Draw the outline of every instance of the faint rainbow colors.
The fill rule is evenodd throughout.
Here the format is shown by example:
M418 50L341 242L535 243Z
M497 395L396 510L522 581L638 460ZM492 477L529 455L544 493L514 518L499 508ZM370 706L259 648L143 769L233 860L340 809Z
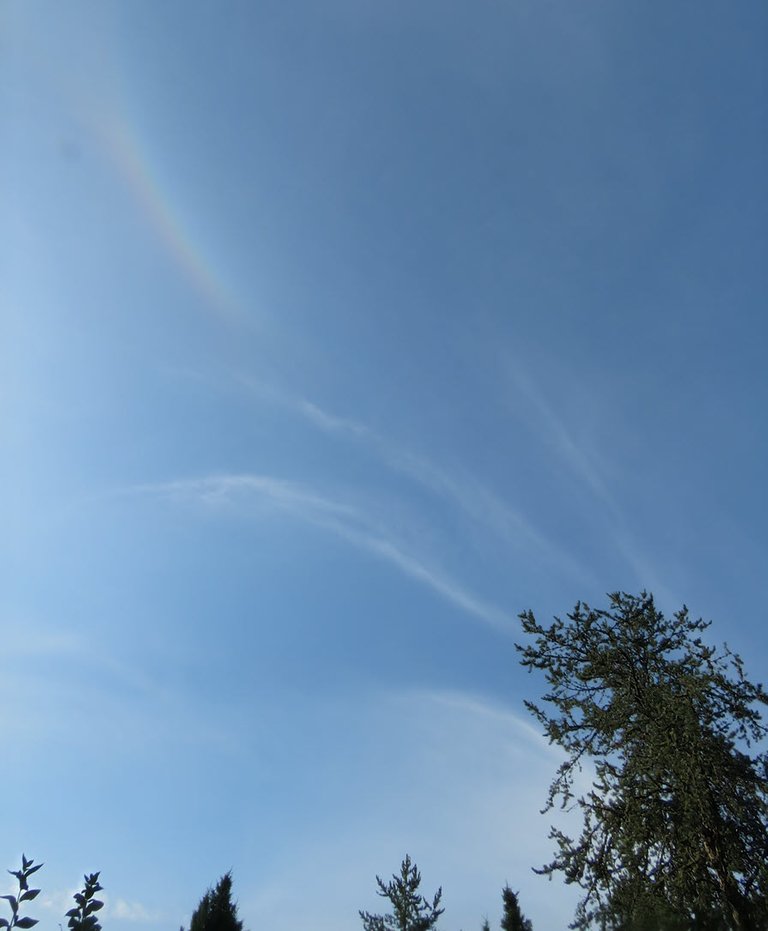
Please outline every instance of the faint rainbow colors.
M108 157L127 186L137 207L173 262L196 291L223 322L243 322L245 318L242 304L226 280L226 276L218 270L209 250L192 231L192 226L169 192L169 185L164 184L138 133L127 120L112 116L100 122L99 135Z

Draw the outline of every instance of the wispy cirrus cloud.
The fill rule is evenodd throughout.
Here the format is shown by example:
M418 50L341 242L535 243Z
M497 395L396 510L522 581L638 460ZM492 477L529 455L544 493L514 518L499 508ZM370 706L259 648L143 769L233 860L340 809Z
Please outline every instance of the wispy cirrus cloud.
M384 442L373 430L358 422L332 414L306 399L299 398L291 402L297 411L319 428L329 432L344 433L367 440L380 446L385 446Z
M408 576L424 584L445 599L470 614L501 630L508 632L512 629L513 619L505 612L488 602L469 592L444 574L435 570L389 541L372 535L344 535L353 542L356 536L360 544L375 555L395 566Z
M609 484L610 469L600 452L579 441L576 432L556 409L519 362L514 361L508 367L509 375L516 391L526 400L534 414L535 429L555 453L565 468L589 490L602 509L602 519L613 539L615 550L620 554L642 585L660 594L669 593L659 571L637 541L624 512Z
M105 911L108 917L134 923L153 923L159 921L162 917L160 912L148 908L140 902L136 901L130 901L119 897L114 903L107 903Z
M359 508L319 493L305 484L253 473L219 475L134 486L129 492L197 502L209 506L225 508L235 504L239 506L250 497L258 502L284 512L295 518L332 532L357 548L367 552L425 586L456 607L498 629L511 630L513 619L498 607L472 593L425 557L415 553Z
M577 441L569 427L519 364L509 365L509 372L516 390L525 397L536 415L536 423L540 432L547 436L549 442L570 471L574 473L613 514L617 513L617 507L604 477L604 471L596 461L595 453L587 449Z
M113 902L107 892L101 892L98 897L104 904L104 908L101 914L106 918L136 923L155 923L163 917L159 911L148 908L140 902L118 898ZM48 893L41 897L39 901L39 906L48 912L63 916L73 905L73 897L78 890L73 889L68 891L58 890Z
M593 581L588 570L536 527L530 520L483 483L472 476L453 473L424 457L404 448L358 420L339 416L304 398L275 390L243 376L238 380L264 402L278 405L325 433L344 437L366 447L371 454L393 471L406 477L425 490L456 508L474 523L495 534L506 543L528 550L532 548L579 580Z
M83 648L83 640L71 631L60 631L29 623L28 619L20 620L2 619L3 637L3 653L7 660L27 660L49 657L62 659L80 653Z
M350 931L359 923L355 907L376 909L375 876L394 872L406 852L412 856L423 872L425 889L432 891L441 883L448 892L446 903L453 927L473 927L488 909L500 910L500 892L505 882L514 882L538 928L563 928L570 916L569 896L553 898L550 883L530 870L551 858L551 843L547 837L550 822L569 828L568 816L558 811L542 816L548 784L563 757L513 706L490 702L483 695L456 690L406 689L371 693L361 698L354 718L343 717L344 728L356 745L353 792L345 793L342 804L347 815L330 837L324 824L313 825L290 849L290 855L272 859L267 876L249 878L241 893L242 913L255 925L286 931L298 915L320 929ZM325 735L333 730L335 717L320 699L316 727ZM297 871L308 877L309 893L291 912ZM357 902L350 902L349 889L358 889Z
M163 482L139 484L126 490L130 493L144 493L173 498L194 499L207 505L227 506L235 497L250 494L279 508L289 511L314 522L334 516L351 520L361 517L357 509L317 493L305 484L254 473L226 473L198 478L174 480Z

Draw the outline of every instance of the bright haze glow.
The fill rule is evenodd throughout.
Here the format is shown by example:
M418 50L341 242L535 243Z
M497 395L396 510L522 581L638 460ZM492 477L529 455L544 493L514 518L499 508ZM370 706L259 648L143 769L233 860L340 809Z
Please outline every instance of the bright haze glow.
M655 592L660 607L714 618L713 637L744 655L749 676L765 679L768 645L763 605L768 545L766 320L768 9L764 3L491 0L293 1L5 0L0 6L0 274L3 509L0 600L4 818L0 868L15 868L21 852L45 862L36 918L55 931L84 872L100 870L108 901L104 926L178 929L208 886L231 868L242 918L250 931L356 931L358 909L377 911L374 875L390 876L407 852L421 868L427 893L444 886L443 931L479 931L484 916L497 928L505 881L538 931L558 931L571 919L576 891L531 872L552 856L543 802L558 760L522 707L545 687L517 665L520 610L546 618L614 590Z

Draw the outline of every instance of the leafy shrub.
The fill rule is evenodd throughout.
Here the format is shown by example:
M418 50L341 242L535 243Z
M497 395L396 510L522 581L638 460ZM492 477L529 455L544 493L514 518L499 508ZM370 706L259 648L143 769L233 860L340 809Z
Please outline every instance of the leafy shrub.
M0 929L30 929L39 922L36 919L19 914L22 903L34 900L42 890L29 888L29 877L40 869L44 864L34 865L34 861L22 854L22 865L20 870L8 870L10 874L16 877L18 884L18 890L16 895L11 894L0 896L7 901L11 911L11 918L0 918ZM95 915L105 904L101 901L94 898L95 894L103 888L99 883L99 872L84 876L84 888L73 896L77 905L66 913L69 931L101 931L101 926Z
M8 901L11 911L11 919L0 918L0 928L8 928L9 930L14 928L29 929L36 925L38 920L28 917L19 917L19 909L23 902L33 900L40 893L41 889L30 889L28 883L29 877L41 868L43 864L33 865L34 861L22 855L22 869L15 871L11 870L7 871L18 879L18 895L5 895L0 897Z

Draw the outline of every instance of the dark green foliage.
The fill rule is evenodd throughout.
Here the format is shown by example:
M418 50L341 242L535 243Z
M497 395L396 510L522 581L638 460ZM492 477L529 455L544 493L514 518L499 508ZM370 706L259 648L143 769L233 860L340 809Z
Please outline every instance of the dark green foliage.
M558 844L554 860L537 872L563 872L567 883L578 883L585 891L572 927L670 930L768 929L768 755L748 753L767 733L756 705L768 703L765 691L745 678L741 659L727 649L719 651L706 645L701 636L710 624L690 618L685 607L670 620L656 609L652 596L614 593L606 610L594 610L580 602L564 622L556 617L551 627L540 626L530 611L521 615L524 631L534 643L519 649L523 666L546 673L548 710L526 701L550 741L561 746L567 755L550 788L547 809L559 800L564 807L575 800L583 815L583 830L577 841L553 827L550 835ZM582 762L593 764L596 773L591 789L576 799L573 787Z
M14 929L12 928L29 929L38 923L36 919L28 917L20 917L19 912L21 903L34 900L40 892L40 889L30 889L28 883L29 877L40 869L43 864L34 865L34 861L22 855L22 868L17 871L8 870L10 874L16 877L18 885L18 895L5 895L0 897L7 901L11 910L11 919L0 918L0 928Z
M621 931L729 931L733 926L731 922L725 918L722 912L701 906L696 914L687 913L671 908L657 897L647 897L639 896L633 901L631 909L627 910L618 906L609 921L604 922L611 928L615 928Z
M238 908L231 898L232 880L231 871L222 876L216 886L205 893L192 916L190 927L190 931L242 931L243 923L237 918Z
M104 888L99 884L99 872L84 876L84 886L81 892L76 893L73 897L77 905L66 913L68 920L68 928L72 931L101 931L101 926L95 915L103 906L103 902L94 898L95 894Z
M517 894L512 891L507 884L502 891L503 905L504 910L501 922L502 931L532 931L532 923L522 913L518 901Z
M8 872L17 878L19 894L0 896L8 902L12 913L10 919L0 918L0 929L29 929L38 923L36 919L18 916L21 903L34 900L40 892L40 889L30 889L28 883L29 877L41 868L43 864L34 865L34 861L22 855L22 870ZM98 883L99 873L84 876L85 883L81 892L74 895L77 906L66 913L69 931L101 931L101 927L94 914L103 907L103 903L93 897L103 887Z
M443 889L439 888L431 903L417 892L421 881L421 875L407 854L401 865L400 875L394 874L392 880L385 884L377 875L376 880L379 888L377 894L389 900L392 906L393 912L384 916L371 914L363 911L359 912L365 931L428 931L435 926L444 909L439 907Z

